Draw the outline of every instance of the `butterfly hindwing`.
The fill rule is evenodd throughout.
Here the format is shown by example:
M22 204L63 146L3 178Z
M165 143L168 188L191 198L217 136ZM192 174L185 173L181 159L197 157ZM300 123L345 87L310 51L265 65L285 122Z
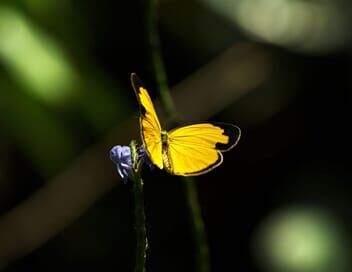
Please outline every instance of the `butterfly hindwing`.
M231 124L219 123L205 123L186 126L174 129L168 132L168 140L167 144L164 148L164 155L163 157L165 168L169 173L176 175L191 176L203 174L213 169L221 164L223 160L222 152L229 150L237 144L241 133L239 128Z
M131 76L131 81L137 97L140 107L140 121L141 137L146 151L153 164L161 169L163 168L162 151L161 132L161 128L160 123L151 99L147 91L143 86L134 72Z

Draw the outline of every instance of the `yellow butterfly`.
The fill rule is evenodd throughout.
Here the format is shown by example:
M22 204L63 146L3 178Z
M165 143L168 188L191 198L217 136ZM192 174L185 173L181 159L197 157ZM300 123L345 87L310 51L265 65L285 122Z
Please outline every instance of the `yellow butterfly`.
M132 72L131 77L132 85L136 94L140 107L140 121L141 137L147 154L154 165L161 169L165 169L169 174L184 176L194 176L203 174L213 169L221 164L223 160L222 152L228 151L236 145L240 139L241 131L237 126L231 124L221 123L203 123L185 126L166 131L162 129L157 115L151 99L146 89L141 83L136 74Z

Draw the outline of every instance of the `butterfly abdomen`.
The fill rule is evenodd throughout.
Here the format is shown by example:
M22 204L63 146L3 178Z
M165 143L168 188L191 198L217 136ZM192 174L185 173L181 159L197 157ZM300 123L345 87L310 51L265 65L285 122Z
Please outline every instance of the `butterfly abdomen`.
M162 151L162 155L163 165L166 171L170 173L174 173L173 172L172 164L169 158L168 150L167 148L163 148Z
M166 131L162 130L161 132L162 150L162 158L164 167L167 172L172 173L173 173L172 163L171 163L169 154L168 153L168 149L169 141L168 134Z

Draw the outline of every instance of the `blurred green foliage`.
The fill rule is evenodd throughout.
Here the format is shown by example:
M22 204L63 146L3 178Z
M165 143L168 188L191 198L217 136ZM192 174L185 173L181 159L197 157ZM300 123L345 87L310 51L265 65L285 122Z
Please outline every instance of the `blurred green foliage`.
M18 144L24 155L30 159L38 172L42 175L49 176L53 174L75 156L84 145L88 143L85 137L90 138L100 134L128 113L124 96L118 91L120 87L118 81L113 83L92 64L82 69L76 64L79 60L74 60L73 56L69 57L68 48L52 34L35 21L30 19L30 15L14 5L6 4L0 4L0 61L3 68L1 84L1 118L3 126L11 138ZM54 8L51 12L56 12L54 7L46 2L24 1L31 11L37 11L41 8ZM89 129L85 132L80 130Z

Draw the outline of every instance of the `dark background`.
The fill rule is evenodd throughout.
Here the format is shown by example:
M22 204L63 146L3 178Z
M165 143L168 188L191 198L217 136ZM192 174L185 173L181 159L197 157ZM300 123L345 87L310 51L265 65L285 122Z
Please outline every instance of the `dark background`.
M211 120L234 123L242 129L242 137L237 147L224 155L224 165L196 180L210 247L212 271L324 271L339 272L350 271L351 205L350 133L351 99L351 82L350 3L342 1L220 1L188 1L164 0L160 6L160 33L164 58L170 86L176 85L231 47L248 43L269 56L270 68L264 81L218 112L212 114ZM2 215L31 196L49 180L65 170L76 157L96 143L135 112L137 105L129 80L129 73L136 72L149 88L151 95L157 97L155 82L149 59L144 13L145 1L58 1L18 0L0 2L0 206ZM60 271L65 270L134 271L134 246L133 197L131 183L124 186L119 183L70 224L41 247L11 263L4 271ZM144 169L146 213L150 246L146 271L194 271L194 251L183 185L179 179L157 170L151 171ZM63 66L46 74L53 66L44 58L55 58ZM19 21L27 26L29 38L17 29ZM194 107L207 102L205 97L195 100ZM27 70L37 69L39 75L37 79ZM114 171L114 165L107 159L106 164ZM42 50L47 50L44 56L40 66ZM21 41L11 37L26 36Z

